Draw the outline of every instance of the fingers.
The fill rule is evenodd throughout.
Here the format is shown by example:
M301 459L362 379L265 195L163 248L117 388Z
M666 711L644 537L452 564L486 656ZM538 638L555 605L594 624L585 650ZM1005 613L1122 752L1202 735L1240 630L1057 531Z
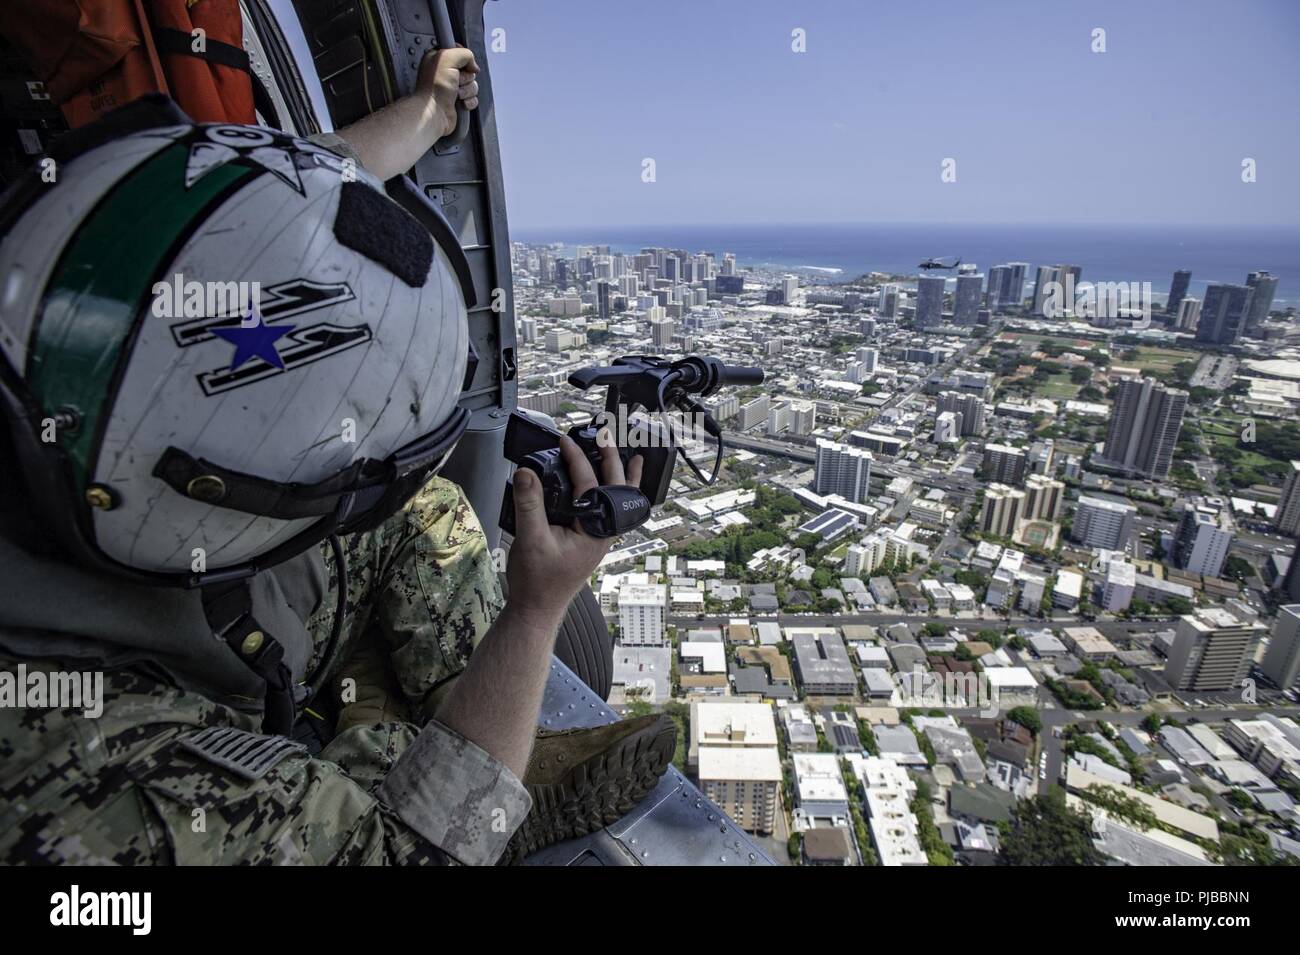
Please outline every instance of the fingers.
M513 483L513 492L517 538L525 542L538 539L538 535L548 533L549 524L545 511L541 482L533 471L521 466L515 473Z
M560 438L561 457L568 471L575 500L599 485L591 465L576 443L566 435Z
M613 441L606 431L606 440L599 445L602 473L605 485L622 485L627 483L622 462L617 445Z
M441 65L446 68L451 68L470 73L478 73L479 69L473 52L463 47L449 47L438 52Z
M467 110L474 110L478 104L478 82L473 79L471 74L462 74L461 78L462 82L458 90L458 98Z
M626 474L626 484L639 487L642 477L644 461L643 456L638 454L632 458L627 467Z

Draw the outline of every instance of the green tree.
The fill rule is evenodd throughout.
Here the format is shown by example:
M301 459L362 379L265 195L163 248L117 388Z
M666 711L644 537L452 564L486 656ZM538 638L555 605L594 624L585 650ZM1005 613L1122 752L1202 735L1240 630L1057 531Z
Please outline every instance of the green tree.
M1028 729L1036 737L1042 729L1042 722L1038 711L1032 706L1019 706L1011 709L1007 715L1010 720Z
M1093 866L1103 864L1104 858L1093 843L1091 821L1088 814L1068 807L1063 790L1053 786L1046 795L1029 797L1015 805L1010 824L1004 824L999 852L999 864L1016 866Z
M799 860L801 855L802 839L802 833L796 832L790 835L787 842L787 849L788 857L793 861Z

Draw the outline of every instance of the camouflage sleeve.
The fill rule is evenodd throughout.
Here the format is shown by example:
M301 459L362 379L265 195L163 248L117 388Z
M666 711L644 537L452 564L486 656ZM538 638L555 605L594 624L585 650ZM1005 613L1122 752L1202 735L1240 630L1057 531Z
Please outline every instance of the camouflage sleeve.
M172 758L137 776L151 791L167 797L150 800L169 830L169 839L177 848L177 862L184 855L203 862L267 861L282 864L405 864L444 861L441 852L464 865L491 864L503 854L507 842L532 805L526 790L511 771L474 744L434 722L419 730L411 724L391 723L367 728L357 727L335 738L317 760L300 753L284 759L259 780L238 779L212 765L196 764L184 747L171 749ZM206 806L204 832L190 831L194 807ZM245 734L253 748L276 738Z
M531 809L531 799L525 787L511 770L473 743L435 721L428 722L384 776L375 791L376 796L415 832L463 864L480 865L494 863L505 851L509 839Z
M389 644L392 666L402 693L427 716L434 714L441 689L463 670L470 656L501 609L503 599L494 563L479 521L459 486L437 477L424 486L386 530L400 540L376 598L376 617L379 629Z
M393 723L341 733L316 759L290 740L255 733L255 720L130 671L107 674L103 713L94 719L65 710L0 709L0 860L9 863L80 864L420 864L493 862L530 807L526 790L508 770L477 747L435 723L421 730L409 723Z

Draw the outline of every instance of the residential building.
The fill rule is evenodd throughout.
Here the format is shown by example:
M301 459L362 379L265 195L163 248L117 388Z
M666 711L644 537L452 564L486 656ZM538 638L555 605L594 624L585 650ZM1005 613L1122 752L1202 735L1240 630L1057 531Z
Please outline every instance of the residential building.
M717 701L692 702L690 709L690 738L687 757L688 767L695 768L702 751L709 748L736 749L775 749L777 745L775 720L772 707L765 703Z
M1171 557L1175 566L1193 573L1213 577L1220 577L1233 538L1231 513L1228 508L1202 502L1185 507L1174 535Z
M852 755L849 760L865 794L865 815L880 866L928 865L928 858L920 843L917 821L910 808L916 789L916 783L903 767L892 759Z
M1132 475L1160 481L1168 476L1188 397L1187 392L1168 388L1150 378L1126 378L1117 383L1112 415L1102 455L1095 456L1098 465Z
M1202 343L1216 345L1235 345L1246 327L1247 318L1250 313L1255 290L1249 286L1226 283L1212 283L1207 286L1202 303L1201 312L1196 331L1196 340Z
M980 307L983 293L984 275L977 273L964 273L957 276L955 289L953 323L959 326L974 326L977 321L977 313Z
M984 447L983 476L986 480L1008 485L1017 485L1022 483L1026 470L1025 450L1006 445L990 443Z
M709 746L700 751L697 775L703 793L744 830L766 835L774 830L781 783L783 776L779 755L775 747L755 749L730 749Z
M1258 333L1260 325L1268 318L1274 299L1278 283L1278 278L1267 271L1252 271L1247 278L1247 287L1253 290L1243 329L1244 332L1254 335Z
M942 314L946 279L939 276L920 276L917 281L917 291L914 324L917 329L928 329L941 325L943 320Z
M1175 315L1179 314L1180 305L1188 291L1192 274L1191 270L1176 270L1173 275L1171 286L1166 305L1166 312Z
M1022 262L1013 262L992 267L989 272L987 299L988 306L995 310L1005 306L1018 306L1022 305L1024 283L1029 264Z
M857 679L849 655L842 639L834 630L819 629L817 630L794 631L791 636L796 674L803 690L809 695L853 695L857 688Z
M1092 626L1065 628L1062 632L1065 644L1083 661L1100 663L1115 656L1118 652L1116 647L1099 631Z
M665 642L665 620L666 594L664 585L626 585L620 589L618 599L619 627L619 642L626 646L663 646Z
M1108 612L1119 613L1128 609L1134 597L1136 578L1136 570L1133 565L1121 560L1112 560L1107 564L1105 580L1102 590L1101 607Z
M1023 520L1056 521L1060 517L1065 501L1065 484L1041 474L1031 474L1025 481Z
M1021 518L1026 496L1025 492L1000 483L993 483L988 485L985 491L980 518L980 528L983 533L1010 538L1014 533L1018 522Z
M872 455L867 449L818 438L815 463L814 490L819 495L836 494L851 502L859 503L868 496L871 471Z
M1071 531L1072 536L1075 541L1088 547L1119 551L1125 550L1132 535L1137 513L1137 507L1111 499L1082 495L1078 500Z
M1053 591L1053 606L1067 611L1076 609L1082 598L1084 580L1083 575L1076 571L1067 569L1063 569L1058 572Z
M1283 483L1281 495L1275 516L1275 524L1280 532L1292 536L1300 535L1300 460L1290 461L1290 466Z
M960 422L958 413L944 410L936 415L933 433L933 441L937 444L953 444L958 442L960 438Z
M980 395L953 390L941 392L938 397L937 413L951 412L958 416L958 432L962 437L982 435L985 427L986 409L985 404Z
M1180 617L1165 669L1165 679L1175 690L1218 691L1236 689L1249 669L1254 648L1265 628L1257 622L1242 620L1223 608L1208 608Z
M1263 672L1277 687L1290 688L1300 682L1300 604L1290 604L1279 607L1268 645L1261 666Z

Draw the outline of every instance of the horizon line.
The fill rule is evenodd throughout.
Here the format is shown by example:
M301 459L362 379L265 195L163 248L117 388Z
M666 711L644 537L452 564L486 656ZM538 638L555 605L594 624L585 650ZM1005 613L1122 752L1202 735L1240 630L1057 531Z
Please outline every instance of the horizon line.
M1192 222L1075 222L1067 223L996 221L937 221L893 220L826 221L801 220L794 221L688 222L684 223L634 223L618 225L587 223L583 224L509 225L512 230L532 232L590 230L612 231L684 229L817 227L826 228L868 226L895 227L959 227L980 228L997 227L1020 228L1106 228L1273 229L1300 232L1300 225L1289 222L1263 223L1229 223L1202 221Z

